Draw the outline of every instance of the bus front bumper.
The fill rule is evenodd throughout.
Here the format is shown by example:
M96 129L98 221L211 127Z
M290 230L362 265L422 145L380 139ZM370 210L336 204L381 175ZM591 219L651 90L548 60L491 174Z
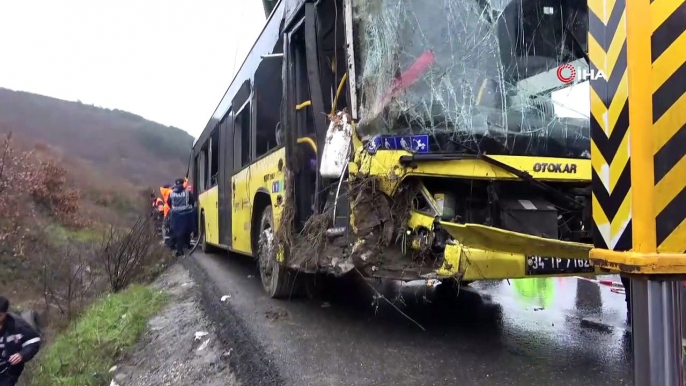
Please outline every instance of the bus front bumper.
M589 260L591 245L587 244L548 239L476 224L459 224L441 221L440 226L454 238L455 242L446 246L443 265L436 272L436 276L440 278L458 277L466 281L510 279L533 277L572 276L588 276L607 272L591 266Z

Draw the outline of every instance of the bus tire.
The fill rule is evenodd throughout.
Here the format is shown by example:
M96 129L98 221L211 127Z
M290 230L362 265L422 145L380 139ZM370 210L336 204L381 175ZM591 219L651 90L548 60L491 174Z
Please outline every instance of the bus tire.
M274 243L274 223L272 210L272 206L267 206L262 213L260 224L257 236L257 253L258 263L262 284L264 289L271 298L287 298L291 293L291 287L292 277L291 273L288 269L277 262L277 249Z

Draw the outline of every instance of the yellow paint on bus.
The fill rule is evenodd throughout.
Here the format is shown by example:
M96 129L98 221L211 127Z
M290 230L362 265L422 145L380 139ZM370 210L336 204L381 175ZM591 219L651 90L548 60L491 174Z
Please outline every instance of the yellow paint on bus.
M252 229L258 227L261 216L262 207L256 207L255 202L257 194L268 195L273 210L275 229L278 225L282 208L277 203L284 199L284 186L285 182L283 169L285 164L285 149L281 148L264 157L232 176L231 181L233 188L231 201L232 205L231 211L232 215L231 227L232 231L232 250L251 255L253 254L252 245ZM258 223L252 224L253 219ZM261 213L254 213L255 209ZM278 170L281 164L281 171ZM279 195L283 198L278 199Z
M207 243L218 245L219 243L219 231L218 227L219 223L218 206L218 187L215 186L199 195L198 199L201 213L204 213L205 225L205 235Z

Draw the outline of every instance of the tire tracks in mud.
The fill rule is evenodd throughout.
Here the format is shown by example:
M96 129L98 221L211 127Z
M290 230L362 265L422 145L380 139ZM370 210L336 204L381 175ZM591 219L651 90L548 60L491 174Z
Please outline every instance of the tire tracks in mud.
M228 360L230 368L241 383L247 385L281 386L287 384L274 366L274 361L266 352L262 346L251 333L230 302L220 303L221 294L216 284L192 256L186 256L182 261L182 265L188 270L200 289L200 304L207 317L215 326L218 338L227 350L231 350Z

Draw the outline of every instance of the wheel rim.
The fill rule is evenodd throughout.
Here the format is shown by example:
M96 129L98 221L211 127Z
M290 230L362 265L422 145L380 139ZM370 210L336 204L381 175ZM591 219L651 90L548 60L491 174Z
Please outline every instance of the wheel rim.
M270 291L272 287L272 284L275 272L275 259L273 258L274 250L273 233L272 229L268 227L269 228L264 229L260 235L258 251L259 261L259 267L262 281L264 288Z

